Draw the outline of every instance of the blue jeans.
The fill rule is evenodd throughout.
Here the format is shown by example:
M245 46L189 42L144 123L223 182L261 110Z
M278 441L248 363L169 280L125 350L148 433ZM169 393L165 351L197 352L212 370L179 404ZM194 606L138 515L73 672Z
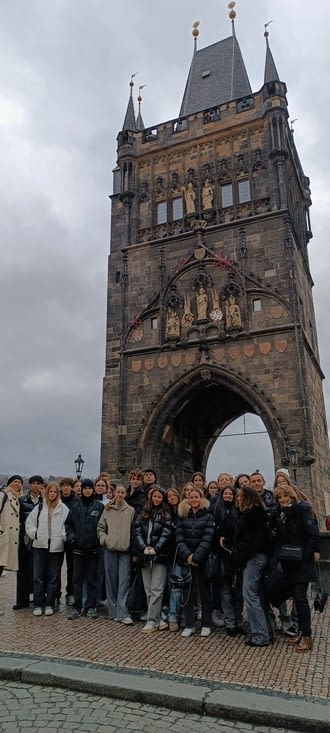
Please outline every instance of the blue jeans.
M109 617L120 621L129 616L127 605L127 597L130 584L130 575L131 561L129 552L121 552L111 551L105 548L104 553L105 581Z
M251 640L257 644L269 643L269 634L266 616L261 603L260 592L261 581L262 575L267 563L267 556L262 553L258 553L247 561L246 566L243 571L243 598L247 612L248 620L251 631Z
M33 548L33 602L34 608L41 607L54 607L63 558L63 552L55 553L51 552L47 549L41 548Z

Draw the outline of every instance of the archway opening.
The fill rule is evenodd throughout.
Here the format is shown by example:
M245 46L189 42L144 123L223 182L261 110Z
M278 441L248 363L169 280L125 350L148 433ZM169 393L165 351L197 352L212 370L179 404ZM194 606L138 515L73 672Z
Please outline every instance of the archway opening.
M245 473L249 474L257 469L263 474L266 480L266 486L272 487L274 478L274 459L272 445L267 431L261 417L248 412L230 423L221 433L214 443L207 460L206 475L207 482L216 478L222 471L234 475Z

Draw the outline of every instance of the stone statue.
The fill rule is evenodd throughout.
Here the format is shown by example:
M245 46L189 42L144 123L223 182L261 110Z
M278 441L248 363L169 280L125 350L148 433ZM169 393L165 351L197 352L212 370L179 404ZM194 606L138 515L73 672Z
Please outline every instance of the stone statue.
M208 297L204 288L201 286L198 291L196 296L197 314L197 321L203 321L207 319L207 315Z
M183 328L187 328L192 326L194 319L194 317L191 311L191 308L190 295L186 293L184 295L184 313L181 320L181 325Z
M180 319L176 312L175 312L173 308L168 308L167 315L165 333L165 338L170 340L173 339L180 339Z
M208 210L212 209L213 205L213 188L212 186L209 178L207 178L204 183L202 190L202 209L204 210Z
M193 186L192 182L189 182L187 186L188 187L182 186L182 190L184 193L186 208L186 213L188 214L192 214L196 213L195 202L196 195Z
M226 301L226 330L236 330L242 328L242 323L241 318L240 309L236 302L235 296L232 293Z

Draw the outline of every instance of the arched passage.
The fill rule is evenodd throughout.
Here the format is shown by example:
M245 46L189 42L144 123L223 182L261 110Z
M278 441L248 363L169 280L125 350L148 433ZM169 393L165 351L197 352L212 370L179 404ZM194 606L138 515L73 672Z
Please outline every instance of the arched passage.
M271 407L249 383L242 376L223 368L207 364L187 373L161 395L148 418L141 434L138 450L138 460L144 465L150 464L156 466L160 481L166 484L180 485L196 470L205 470L209 454L216 440L223 430L235 419L248 412L261 416L268 433L276 462L280 464L284 451L284 440L279 424Z

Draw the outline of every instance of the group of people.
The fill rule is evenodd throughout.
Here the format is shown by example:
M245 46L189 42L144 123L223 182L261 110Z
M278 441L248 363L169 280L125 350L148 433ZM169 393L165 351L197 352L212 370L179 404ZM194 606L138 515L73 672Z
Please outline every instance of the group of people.
M29 607L32 592L34 616L51 616L57 608L61 594L61 573L64 557L66 561L66 600L69 620L76 620L82 615L95 619L101 604L106 601L109 618L130 626L137 620L144 621L142 632L148 634L161 630L180 631L183 638L191 637L199 627L202 638L209 636L214 626L224 626L228 636L247 635L243 612L245 608L249 631L245 644L252 648L268 646L273 641L278 618L289 643L298 652L309 652L312 647L311 615L308 594L309 584L316 579L315 565L320 558L318 522L311 501L291 480L287 469L277 470L272 491L266 489L264 477L259 471L234 477L222 472L217 479L206 484L202 473L196 471L180 492L172 487L165 490L158 484L155 469L130 470L127 486L111 483L110 474L103 473L94 481L87 479L78 482L66 477L46 485L39 475L30 477L28 492L24 492L22 476L12 475L0 495L0 575L4 567L17 572L17 581L15 610ZM286 582L287 594L272 606L266 592L265 579L275 567ZM289 612L286 600L292 599Z

